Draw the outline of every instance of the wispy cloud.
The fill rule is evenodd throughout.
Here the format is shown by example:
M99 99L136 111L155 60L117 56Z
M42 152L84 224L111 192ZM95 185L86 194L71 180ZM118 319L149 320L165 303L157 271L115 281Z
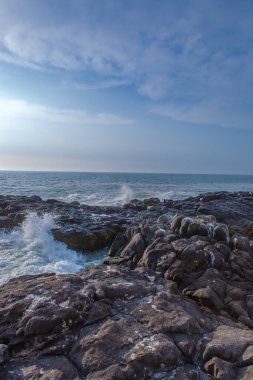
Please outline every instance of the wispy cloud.
M245 110L244 115L238 114L237 104L231 104L221 97L214 100L208 99L210 100L192 104L182 104L172 103L156 105L150 108L149 112L155 114L169 118L173 120L185 123L190 123L209 126L212 125L217 125L226 128L233 128L248 129L253 128L252 116L251 113Z
M114 87L118 87L132 84L129 80L125 79L109 79L107 80L94 81L84 82L78 83L74 81L68 82L65 81L62 85L67 88L72 88L78 90L100 90Z
M123 118L115 114L101 113L92 114L84 110L68 109L58 109L47 107L40 105L31 104L25 101L20 100L0 99L0 117L4 122L4 119L28 119L39 120L55 123L61 123L71 125L123 125L134 124L133 120Z
M164 100L169 105L166 111L181 118L183 113L187 120L204 120L196 110L175 112L175 103L181 108L181 98L186 105L197 104L199 109L201 104L212 104L209 110L210 118L221 124L231 124L230 107L225 107L221 116L219 104L213 100L218 96L224 104L234 104L234 93L238 98L238 113L242 118L245 111L253 118L252 103L253 71L253 38L252 1L229 2L222 0L191 0L183 2L143 1L110 1L102 2L71 0L64 1L64 7L52 6L52 2L47 0L39 3L29 0L18 1L17 0L1 1L0 20L0 60L37 69L53 68L70 72L94 73L103 79L86 82L87 75L83 75L84 80L75 84L76 89L96 90L130 84L136 87L138 93L149 98L154 102Z

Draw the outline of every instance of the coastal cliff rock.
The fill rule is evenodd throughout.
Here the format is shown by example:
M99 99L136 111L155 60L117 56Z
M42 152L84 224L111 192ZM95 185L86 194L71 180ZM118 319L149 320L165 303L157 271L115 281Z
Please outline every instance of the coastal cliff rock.
M13 380L25 379L60 380L68 379L107 380L175 379L182 380L253 380L253 239L238 232L247 227L251 228L253 217L251 208L253 197L251 193L236 195L226 194L202 195L202 202L215 212L210 214L194 210L196 199L170 202L170 207L156 201L144 211L131 211L132 223L125 227L116 237L110 248L108 257L102 265L91 268L77 275L56 275L52 273L14 278L0 288L0 379ZM227 204L230 200L236 206L236 216L240 213L242 220L231 219L235 210L229 211ZM218 208L217 201L225 211L225 216L214 211ZM171 218L170 210L174 211L175 218ZM238 196L242 205L240 212ZM75 205L77 211L82 206ZM126 207L120 216L125 215Z

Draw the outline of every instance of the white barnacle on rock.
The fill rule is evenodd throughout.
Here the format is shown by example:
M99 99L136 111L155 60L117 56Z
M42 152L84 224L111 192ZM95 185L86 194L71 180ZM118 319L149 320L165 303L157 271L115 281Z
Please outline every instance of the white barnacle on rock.
M41 304L46 304L44 303L50 304L54 304L55 306L55 301L51 298L49 297L41 296L34 294L30 294L28 295L24 298L28 300L32 299L32 301L28 308L25 310L28 312L32 311L38 308Z

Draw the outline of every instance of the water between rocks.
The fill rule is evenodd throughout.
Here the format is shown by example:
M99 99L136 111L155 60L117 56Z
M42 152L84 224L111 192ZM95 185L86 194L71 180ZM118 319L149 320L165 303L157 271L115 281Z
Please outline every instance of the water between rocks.
M46 214L40 217L35 213L30 213L21 226L8 233L4 231L0 231L0 285L4 284L10 279L21 275L45 273L46 272L53 272L58 274L62 273L77 273L90 266L101 263L107 255L109 250L105 249L85 255L67 248L65 244L54 240L51 230L56 227L53 214Z

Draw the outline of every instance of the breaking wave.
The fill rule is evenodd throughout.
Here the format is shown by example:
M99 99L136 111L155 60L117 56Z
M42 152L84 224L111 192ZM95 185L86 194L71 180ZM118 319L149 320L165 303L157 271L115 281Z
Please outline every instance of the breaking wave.
M56 227L53 215L49 214L39 216L35 213L30 213L21 226L9 233L2 231L0 233L0 285L6 282L11 278L22 275L31 274L36 274L48 272L61 273L77 273L87 266L101 262L101 253L91 255L87 260L87 256L78 253L72 250L67 248L65 244L54 240L51 230Z

